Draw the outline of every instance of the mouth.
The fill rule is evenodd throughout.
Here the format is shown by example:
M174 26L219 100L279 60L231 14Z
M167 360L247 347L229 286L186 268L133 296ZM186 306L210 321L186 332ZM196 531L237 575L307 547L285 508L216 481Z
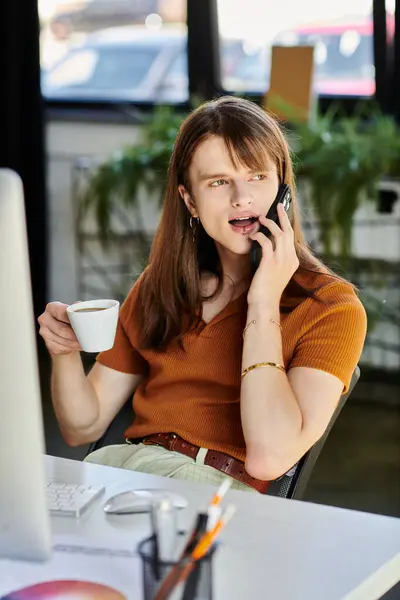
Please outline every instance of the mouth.
M229 223L233 231L242 235L248 235L256 232L259 228L259 221L257 217L250 216L252 217L243 217L230 220Z

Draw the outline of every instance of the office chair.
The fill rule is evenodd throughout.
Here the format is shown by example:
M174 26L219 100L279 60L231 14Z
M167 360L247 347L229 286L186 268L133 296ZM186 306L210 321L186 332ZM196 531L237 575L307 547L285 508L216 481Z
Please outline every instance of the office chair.
M353 374L349 389L346 394L341 396L339 403L324 434L304 456L284 475L278 479L271 482L267 491L267 495L270 495L293 499L300 499L303 495L316 461L329 434L335 422L356 384L360 376L360 368L357 366ZM124 432L132 422L133 418L132 403L131 398L122 408L111 423L106 431L100 439L90 445L88 450L88 454L98 449L108 445L125 443Z
M353 390L360 377L360 368L357 366L353 374L350 384L349 389L346 394L342 395L335 411L323 435L299 461L284 475L278 479L271 482L266 493L270 495L293 499L301 499L303 496L314 466L326 440L336 420Z

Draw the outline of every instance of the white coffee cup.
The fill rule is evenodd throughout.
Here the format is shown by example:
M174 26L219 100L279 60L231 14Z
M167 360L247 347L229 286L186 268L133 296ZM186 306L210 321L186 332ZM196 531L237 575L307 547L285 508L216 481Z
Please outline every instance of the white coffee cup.
M67 313L72 327L83 351L88 352L99 352L111 349L114 344L120 305L118 301L109 299L101 299L74 303L67 307Z

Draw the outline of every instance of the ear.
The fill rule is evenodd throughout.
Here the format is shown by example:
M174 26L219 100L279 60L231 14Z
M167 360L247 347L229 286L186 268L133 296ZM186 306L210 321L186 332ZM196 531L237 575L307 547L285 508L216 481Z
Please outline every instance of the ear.
M179 193L185 204L190 213L193 217L198 217L196 207L189 193L185 188L183 185L179 185L178 188Z

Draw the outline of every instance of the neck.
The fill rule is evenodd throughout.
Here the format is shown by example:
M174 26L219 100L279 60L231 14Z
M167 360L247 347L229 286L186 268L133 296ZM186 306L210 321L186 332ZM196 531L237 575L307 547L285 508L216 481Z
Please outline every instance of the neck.
M237 255L224 248L218 248L221 264L223 276L231 281L236 285L250 280L251 274L249 258L249 254L243 255Z

